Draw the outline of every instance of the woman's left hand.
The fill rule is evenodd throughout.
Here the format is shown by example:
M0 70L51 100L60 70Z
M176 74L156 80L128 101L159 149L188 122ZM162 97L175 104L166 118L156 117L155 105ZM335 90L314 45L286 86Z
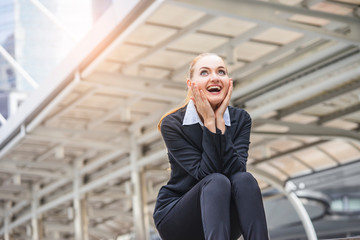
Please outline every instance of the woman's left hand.
M223 116L226 110L230 103L232 92L233 86L233 82L231 78L229 80L229 86L227 94L222 102L218 108L216 109L215 116L216 119L221 118L223 118Z
M224 118L223 117L226 110L229 105L231 97L233 86L232 78L231 80L230 78L229 86L227 94L220 105L215 112L215 118L216 126L220 131L221 129L222 134L224 134L226 130Z

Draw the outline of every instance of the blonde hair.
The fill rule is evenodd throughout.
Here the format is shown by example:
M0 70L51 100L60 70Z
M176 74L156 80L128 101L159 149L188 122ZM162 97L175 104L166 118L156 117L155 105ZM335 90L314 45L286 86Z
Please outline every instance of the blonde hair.
M203 53L198 55L191 61L191 62L189 65L188 75L188 79L192 79L194 72L194 67L197 62L202 58L206 56L216 56L222 59L222 60L224 59L217 54L215 53ZM184 102L181 106L171 110L163 115L159 121L157 127L159 131L160 131L162 120L167 116L173 113L186 106L190 100L192 95L191 90L192 89L188 89L187 95L184 101Z

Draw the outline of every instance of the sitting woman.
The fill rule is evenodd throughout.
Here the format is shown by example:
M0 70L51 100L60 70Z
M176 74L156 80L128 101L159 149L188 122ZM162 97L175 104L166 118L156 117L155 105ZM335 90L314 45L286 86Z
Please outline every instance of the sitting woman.
M171 166L171 177L167 184L161 188L158 195L153 217L160 236L165 240L187 240L214 239L219 240L238 239L242 234L245 240L268 240L268 233L261 193L257 182L251 174L246 171L251 123L251 119L248 113L244 110L229 106L233 86L232 79L228 76L226 67L222 58L215 54L205 53L196 57L190 65L189 76L187 80L188 92L188 97L185 105L164 115L158 125L167 148L169 161Z

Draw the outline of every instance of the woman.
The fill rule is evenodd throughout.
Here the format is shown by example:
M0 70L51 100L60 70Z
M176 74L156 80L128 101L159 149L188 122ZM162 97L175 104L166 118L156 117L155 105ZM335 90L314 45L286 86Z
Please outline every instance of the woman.
M232 79L228 77L226 67L222 58L212 53L205 53L196 57L190 65L189 76L187 80L188 92L188 99L185 105L164 115L158 125L168 150L168 156L171 166L171 177L167 184L160 189L157 200L154 213L154 221L163 240L173 240L177 239L186 240L214 239L218 240L237 239L243 234L245 240L264 240L268 239L266 222L261 193L256 180L246 171L251 123L251 119L247 111L229 106L233 86Z

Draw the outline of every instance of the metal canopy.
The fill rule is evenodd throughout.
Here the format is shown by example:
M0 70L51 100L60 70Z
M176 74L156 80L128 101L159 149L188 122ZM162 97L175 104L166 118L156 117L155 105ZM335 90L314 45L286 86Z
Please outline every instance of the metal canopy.
M254 1L199 1L176 0L172 1L121 1L113 4L94 28L54 72L50 81L35 91L23 104L16 115L0 128L0 217L0 235L6 238L24 239L35 236L39 239L117 239L128 239L135 233L138 239L148 239L148 232L155 232L151 215L158 190L169 178L166 150L156 127L157 121L168 110L181 104L186 94L185 80L188 63L196 55L202 52L216 52L225 58L235 85L231 104L246 109L254 119L248 165L256 173L262 173L258 180L267 201L273 199L272 188L294 183L292 190L288 194L296 202L296 190L337 191L348 188L347 181L320 189L310 184L308 188L296 179L354 164L354 168L346 168L341 176L345 179L348 172L359 171L360 147L359 129L360 117L360 34L359 1ZM322 229L332 225L328 218L316 224L317 236L327 236ZM306 238L304 228L292 236ZM279 240L285 237L277 232ZM283 226L283 234L289 234ZM127 4L126 11L121 4ZM353 179L359 182L359 176ZM260 179L272 179L267 182Z

